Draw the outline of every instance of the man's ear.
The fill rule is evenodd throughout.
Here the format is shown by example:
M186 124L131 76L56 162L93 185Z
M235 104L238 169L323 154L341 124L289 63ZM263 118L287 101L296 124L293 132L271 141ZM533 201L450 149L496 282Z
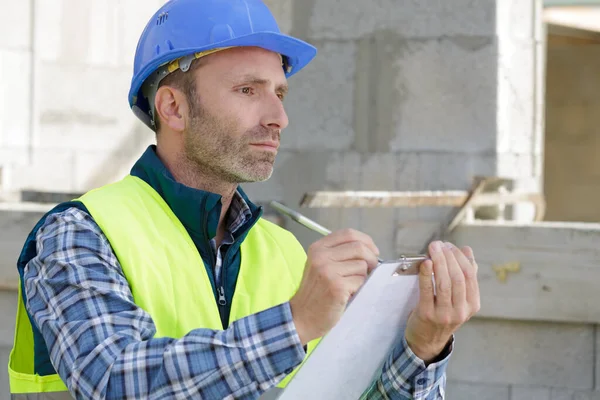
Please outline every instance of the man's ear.
M160 127L167 127L174 131L179 132L184 131L187 123L186 118L188 114L188 104L182 92L169 86L166 85L159 88L155 97L155 108L157 113L156 117L160 119Z

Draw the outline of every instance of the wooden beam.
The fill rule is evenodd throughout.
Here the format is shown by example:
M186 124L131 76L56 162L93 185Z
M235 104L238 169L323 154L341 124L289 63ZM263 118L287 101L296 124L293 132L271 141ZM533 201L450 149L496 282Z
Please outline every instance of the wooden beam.
M5 291L12 291L16 292L18 289L19 282L16 280L0 280L0 292Z
M448 239L459 246L468 245L473 248L479 267L479 279L481 292L482 306L479 316L506 319L593 323L600 323L600 246L600 224L546 222L530 224L502 223L477 221L457 226ZM404 250L398 249L399 254Z
M469 195L469 191L409 191L403 192L391 191L316 191L305 194L300 203L301 207L320 208L370 208L438 206L458 207L465 203ZM479 193L472 201L471 206L475 207L513 204L527 202L534 203L537 208L543 209L545 205L543 194L535 193Z

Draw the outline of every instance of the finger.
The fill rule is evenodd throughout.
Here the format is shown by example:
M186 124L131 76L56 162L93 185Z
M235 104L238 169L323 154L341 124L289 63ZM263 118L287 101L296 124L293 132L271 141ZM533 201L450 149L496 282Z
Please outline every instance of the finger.
M336 272L340 275L338 276L347 277L353 276L366 277L368 274L368 267L367 263L363 260L350 260L341 263L337 263L336 268Z
M466 246L460 249L453 245L453 253L461 268L465 277L470 277L475 274L476 264L475 259L474 261L473 253L470 247Z
M466 257L469 261L469 268L467 268L467 272L465 273L467 293L467 300L470 306L476 311L478 311L480 307L480 293L477 276L478 266L474 258L473 250L468 246L464 246L461 250Z
M420 264L419 271L419 290L420 290L418 307L419 307L423 315L430 315L434 307L434 294L433 279L432 275L433 271L433 263L431 260L427 260Z
M471 247L467 246L463 246L461 249L462 252L465 256L475 268L475 272L477 272L477 268L478 268L477 264L475 260L474 253Z
M332 248L331 251L330 256L332 260L341 262L349 260L363 260L367 262L369 269L371 269L378 265L378 259L376 254L372 250L372 249L362 242L358 241L354 241L341 244Z
M467 298L466 292L465 277L455 253L459 253L463 262L468 262L463 254L452 244L447 242L444 247L444 251L449 274L452 286L452 304L454 308L461 309L466 306Z
M367 247L371 249L374 254L379 255L379 250L370 236L362 232L352 229L346 229L342 230L336 231L329 235L319 240L320 243L326 247L335 247L345 243L357 241L364 243Z
M435 278L436 291L435 304L443 308L451 308L452 304L452 300L451 295L452 295L451 284L445 255L443 251L443 244L439 241L435 241L430 244L429 248L430 256L433 262L433 271Z

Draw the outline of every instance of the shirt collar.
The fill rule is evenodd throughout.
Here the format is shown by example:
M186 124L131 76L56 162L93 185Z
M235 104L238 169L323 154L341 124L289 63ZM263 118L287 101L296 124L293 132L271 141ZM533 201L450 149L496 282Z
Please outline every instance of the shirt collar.
M189 187L176 181L171 173L157 156L155 145L150 145L131 169L131 174L145 181L162 197L187 230L204 237L205 241L208 241L216 236L216 232L221 212L221 195ZM228 230L237 237L245 232L239 230L244 227L246 232L249 228L248 224L253 224L262 213L262 209L251 202L239 185L231 202L226 221Z

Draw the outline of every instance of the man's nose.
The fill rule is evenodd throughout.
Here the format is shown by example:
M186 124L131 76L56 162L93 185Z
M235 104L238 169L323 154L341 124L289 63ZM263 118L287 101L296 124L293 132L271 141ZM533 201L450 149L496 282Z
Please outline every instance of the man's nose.
M281 100L277 95L273 94L273 95L269 97L269 100L263 120L263 125L271 129L275 129L282 130L288 126L289 120L283 104Z

